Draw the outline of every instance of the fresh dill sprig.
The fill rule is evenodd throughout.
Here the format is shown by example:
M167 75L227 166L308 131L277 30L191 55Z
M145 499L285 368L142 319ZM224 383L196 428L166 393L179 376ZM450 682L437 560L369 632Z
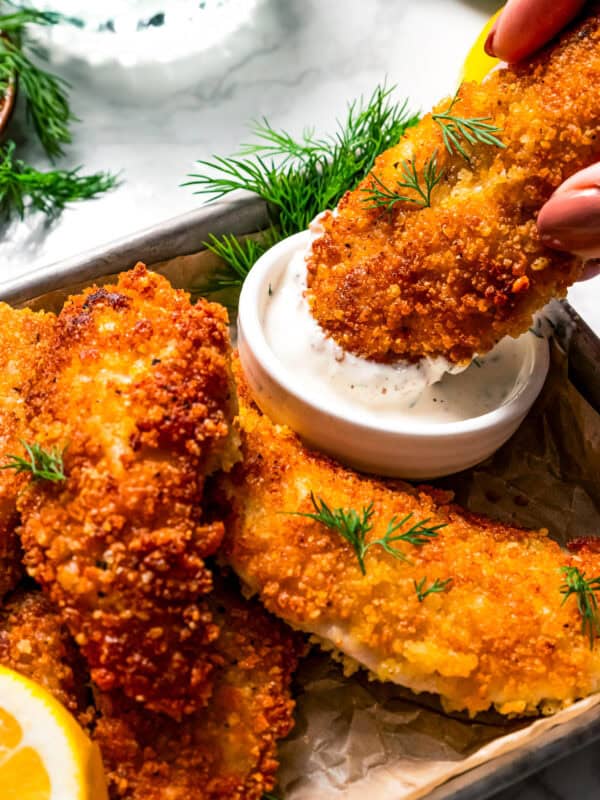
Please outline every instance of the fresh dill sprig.
M565 583L561 586L560 591L565 596L561 605L566 603L570 596L575 595L579 612L582 619L581 633L588 636L591 650L594 648L595 638L600 635L600 620L598 616L598 606L595 592L600 590L600 577L586 579L585 572L581 572L577 567L562 567L561 570L565 577Z
M337 531L341 537L349 543L355 552L362 574L366 574L364 559L370 547L380 546L388 553L399 560L408 561L407 556L393 545L397 542L402 541L420 547L438 535L437 531L446 526L443 524L428 526L430 520L426 519L412 525L410 529L398 535L393 535L413 517L412 512L399 522L393 516L383 537L367 542L366 536L373 526L371 521L374 513L373 502L363 507L360 515L355 509L331 509L326 502L311 491L310 499L315 512L286 512L292 515L313 519L331 530Z
M427 518L415 523L407 530L397 535L392 535L407 524L414 516L412 512L398 522L395 516L389 521L387 531L382 538L373 540L366 545L365 552L372 546L379 545L389 554L400 560L408 561L407 556L393 545L397 542L405 542L418 547L422 546L438 535L437 531L445 527L445 523L434 525L429 525L431 518Z
M250 270L259 257L265 253L277 239L277 233L272 227L259 239L241 239L233 235L223 235L220 239L211 233L209 239L204 242L205 248L218 256L229 268L225 273L218 272L211 276L202 287L202 292L209 294L228 289L241 287Z
M78 27L83 27L84 23L81 19L73 17L68 17L58 12L37 10L33 8L25 8L11 2L4 1L4 5L14 8L13 12L0 14L0 29L2 33L7 34L16 32L21 33L27 24L52 25L62 23L69 23Z
M63 461L64 449L62 452L55 448L46 451L37 443L30 444L20 439L21 444L26 452L27 458L13 454L7 455L9 463L0 466L0 470L12 469L17 473L30 473L34 481L39 480L54 482L60 482L66 480Z
M51 217L55 216L61 212L67 204L80 200L93 198L117 185L118 177L104 172L88 175L80 175L80 169L39 171L19 159L14 158L15 143L9 140L5 145L0 147L0 215L6 218L14 211L22 218L28 208L39 210Z
M318 137L313 131L306 131L297 139L285 131L276 131L265 118L253 126L254 142L243 145L239 154L226 158L218 156L197 162L202 171L190 175L184 186L193 186L196 192L217 199L235 190L247 190L267 201L274 234L271 244L307 228L310 222L323 210L334 207L346 191L355 187L370 171L377 156L398 141L408 127L416 124L419 116L407 114L407 102L397 103L391 97L394 87L378 86L366 102L362 97L348 106L345 119L338 123L335 133ZM231 250L231 238L221 253L234 281L239 277L239 253Z
M428 587L426 587L427 578L425 577L418 582L414 579L413 582L419 603L422 603L429 594L444 592L448 586L452 581L452 577L444 580L435 579L433 583Z
M361 514L353 509L345 509L341 508L331 509L321 497L317 498L311 490L311 502L315 510L315 513L288 512L292 515L306 517L321 523L330 530L334 530L351 545L357 557L362 574L366 574L364 559L368 546L365 541L366 534L372 529L371 521L374 511L372 502L363 508Z
M461 117L451 113L459 97L458 90L448 109L442 113L433 114L432 118L441 128L444 144L451 156L456 151L469 163L470 157L463 145L464 142L472 145L479 143L505 148L504 144L495 134L500 133L502 129L490 123L491 117L473 117L469 118Z
M397 180L394 188L387 187L376 175L372 175L372 182L369 188L363 190L366 196L363 201L367 206L375 208L384 208L389 212L398 202L406 202L415 204L425 209L431 205L431 197L433 189L437 186L444 176L445 171L442 167L438 169L437 156L437 149L424 164L420 176L413 160L402 160L401 165L401 180ZM404 194L404 190L409 190L415 193L411 195Z
M243 145L239 155L227 158L218 156L197 162L204 170L200 173L193 173L184 186L196 186L196 193L209 195L211 199L217 199L235 190L246 190L257 194L270 204L274 221L281 229L281 239L305 229L318 213L335 205L344 193L368 174L377 156L397 141L406 129L418 121L418 116L407 114L407 102L396 103L391 100L392 89L385 86L378 86L366 102L361 98L349 104L345 121L339 122L336 132L319 138L311 131L305 131L298 140L285 131L276 131L265 118L251 129L258 141Z
M50 158L55 158L63 154L63 145L71 143L70 123L76 120L69 106L67 82L36 65L25 52L26 38L26 26L30 24L51 25L64 21L76 22L57 13L37 11L33 9L20 9L12 13L0 16L0 30L5 34L0 40L0 94L4 94L17 76L22 90L26 98L27 114L45 151Z

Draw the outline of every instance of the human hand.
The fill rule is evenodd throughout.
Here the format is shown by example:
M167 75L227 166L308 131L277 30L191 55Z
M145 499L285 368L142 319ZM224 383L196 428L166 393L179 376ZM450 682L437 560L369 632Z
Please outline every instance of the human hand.
M576 173L561 185L539 213L537 224L541 240L548 246L556 249L578 253L587 259L600 258L600 162ZM585 4L585 0L509 0L489 34L485 47L487 53L508 62L518 61L533 53L559 33L577 14ZM595 274L600 270L596 267L586 271L585 278Z

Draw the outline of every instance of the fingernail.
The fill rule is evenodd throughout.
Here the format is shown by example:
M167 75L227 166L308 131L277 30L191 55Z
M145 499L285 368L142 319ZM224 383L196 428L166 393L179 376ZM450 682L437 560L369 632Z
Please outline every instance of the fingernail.
M553 196L540 211L537 222L538 233L543 244L556 249L578 253L600 253L600 188L589 188L584 190L559 193Z
M496 57L496 54L494 50L494 40L496 32L496 25L494 25L490 31L488 35L484 44L484 49L487 55L491 57Z

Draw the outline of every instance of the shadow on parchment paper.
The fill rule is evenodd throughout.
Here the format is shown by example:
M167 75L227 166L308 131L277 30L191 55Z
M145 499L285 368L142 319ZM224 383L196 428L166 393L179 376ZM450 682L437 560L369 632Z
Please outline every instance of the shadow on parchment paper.
M437 700L431 695L416 696L399 686L371 681L362 670L349 679L343 676L342 668L326 654L314 649L303 661L296 676L295 694L297 705L296 722L292 735L280 745L279 752L282 765L278 776L287 796L304 795L303 788L311 785L317 773L327 774L328 785L341 787L367 778L371 770L382 767L398 758L426 765L432 762L459 763L492 740L527 726L528 720L508 721L495 714L481 715L474 721L460 715L448 715L443 712ZM335 748L332 743L342 744Z
M567 358L552 342L550 374L541 394L529 415L509 442L486 461L472 469L434 482L437 486L454 491L456 502L474 511L504 522L530 528L546 527L552 537L562 545L575 537L600 535L600 424L598 414L577 391L567 378Z

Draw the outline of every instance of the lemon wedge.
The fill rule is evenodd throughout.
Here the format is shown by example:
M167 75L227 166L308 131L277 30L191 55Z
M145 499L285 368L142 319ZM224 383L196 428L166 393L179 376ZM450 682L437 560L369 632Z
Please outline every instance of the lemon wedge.
M463 64L460 77L460 82L470 81L481 82L495 65L499 64L499 59L488 56L484 49L484 45L489 32L502 10L501 8L485 25L468 54Z
M100 753L97 745L92 743L68 711L39 685L11 670L0 667L0 799L5 800L108 800Z

